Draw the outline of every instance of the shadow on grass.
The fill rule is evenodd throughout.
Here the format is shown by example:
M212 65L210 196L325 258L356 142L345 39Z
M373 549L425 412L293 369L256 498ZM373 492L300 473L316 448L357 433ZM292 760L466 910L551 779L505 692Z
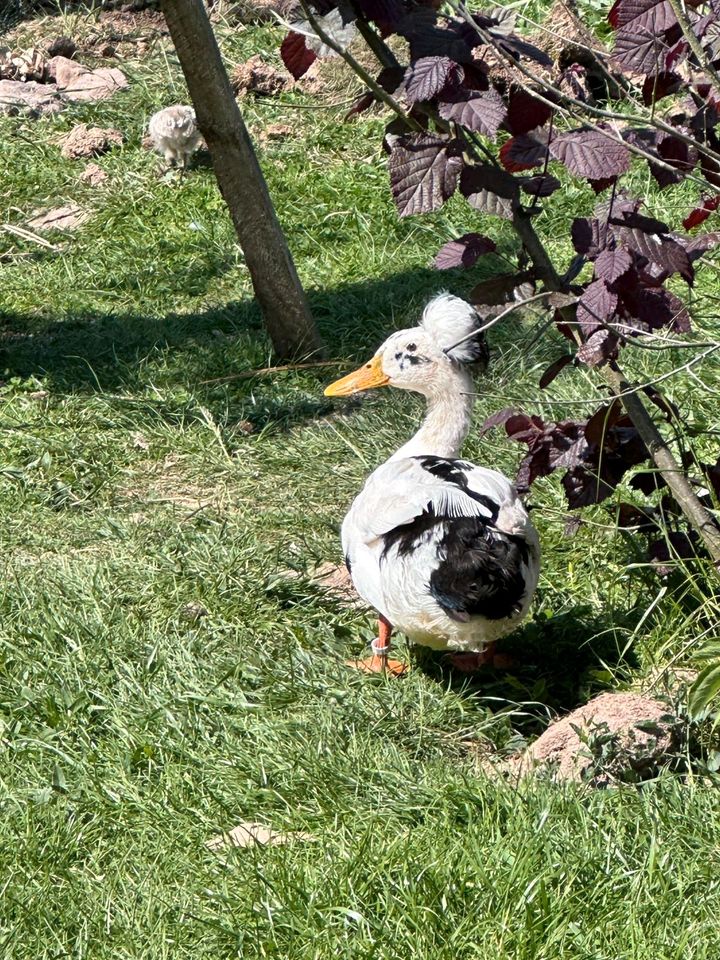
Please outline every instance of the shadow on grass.
M220 387L227 404L227 394L246 395L257 383L256 378L243 378L243 373L267 366L272 353L259 310L251 299L196 313L176 313L160 318L133 313L103 313L79 315L62 320L0 312L0 369L9 377L39 377L59 392L90 393L141 390L153 383L160 367L164 384L190 390L198 400L210 406ZM454 271L441 274L434 270L420 268L383 279L307 292L310 305L327 346L327 354L341 363L365 358L388 333L399 326L416 322L421 307L430 295L447 288L462 295L479 279ZM267 420L305 419L330 410L328 403L302 404L294 411L281 401L275 411L267 410ZM323 384L327 378L327 369L316 374Z
M547 723L547 708L554 712L563 713L575 708L603 690L616 686L618 678L630 673L639 666L634 651L625 649L625 638L635 619L633 612L614 612L612 621L596 615L588 608L578 607L570 612L551 617L531 620L513 634L498 642L498 651L511 657L515 664L508 670L484 668L472 675L451 668L444 653L419 650L415 658L418 667L429 676L462 690L466 695L481 698L492 709L506 709L509 703L523 704L521 715L512 722L526 734L539 732Z

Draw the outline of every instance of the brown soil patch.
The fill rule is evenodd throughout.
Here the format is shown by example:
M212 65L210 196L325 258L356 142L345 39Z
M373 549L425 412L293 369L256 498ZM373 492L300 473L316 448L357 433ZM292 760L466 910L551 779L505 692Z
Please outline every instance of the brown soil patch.
M142 503L146 507L152 504L166 504L191 512L218 506L220 497L217 489L202 486L198 483L189 479L184 473L181 459L175 455L169 455L161 462L150 463L134 481L133 485L122 488L118 492L122 499L134 504ZM132 444L136 446L136 441L133 437Z
M113 147L122 145L123 139L122 133L116 129L108 128L90 127L85 123L76 125L69 134L62 141L62 156L68 159L75 159L88 158L101 155Z
M264 61L261 56L255 55L244 63L238 64L233 70L230 77L233 90L236 95L240 97L250 94L269 96L276 95L292 87L293 81L289 74L282 72Z
M286 139L293 136L294 130L289 124L275 123L267 126L260 134L259 139L269 141Z
M108 173L95 163L90 163L85 168L81 174L79 179L83 182L89 184L90 186L97 187L104 183L108 178Z

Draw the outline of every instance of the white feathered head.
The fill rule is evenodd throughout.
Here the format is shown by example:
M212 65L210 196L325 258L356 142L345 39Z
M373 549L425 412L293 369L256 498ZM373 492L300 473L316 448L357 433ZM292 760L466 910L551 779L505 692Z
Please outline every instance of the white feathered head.
M436 296L425 306L419 326L394 333L385 341L371 360L357 371L330 385L324 392L331 396L345 396L374 387L388 385L417 392L428 396L448 389L448 377L457 376L452 370L464 365L487 365L488 353L484 334L479 331L482 321L472 306L462 299L447 293L443 293Z
M420 325L437 343L449 359L462 364L487 363L488 357L488 349L484 334L480 332L472 336L482 325L482 321L475 309L466 301L449 293L443 292L431 299L424 309Z

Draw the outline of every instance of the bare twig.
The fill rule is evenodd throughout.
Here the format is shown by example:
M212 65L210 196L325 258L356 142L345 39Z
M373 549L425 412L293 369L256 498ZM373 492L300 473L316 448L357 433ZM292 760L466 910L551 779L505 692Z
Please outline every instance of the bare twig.
M51 243L42 237L25 228L10 224L4 224L0 227L6 232L18 236L26 240L31 241L55 252L60 252L61 248Z
M305 0L300 0L304 15L319 39L343 59L356 73L363 81L375 96L392 110L411 128L422 133L422 126L405 112L397 101L380 86L354 57L331 37L323 28Z
M682 141L715 161L720 162L720 154L703 144L684 134L676 128L654 117L638 117L596 107L578 100L559 90L556 86L530 70L498 46L493 36L476 23L462 3L453 3L454 9L475 29L478 34L506 63L514 71L553 95L554 100L543 97L538 91L516 77L518 85L540 102L554 110L581 122L610 140L622 143L630 152L651 162L658 167L677 174L677 169L641 147L624 141L618 132L607 130L587 119L587 114L619 122L650 125ZM701 185L704 190L720 193L720 189L701 178L689 173L685 178Z
M465 336L450 346L443 348L443 353L448 354L458 346L475 337L479 334L489 329L507 316L515 311L524 307L531 303L557 294L557 291L551 290L546 290L514 303L510 305L498 315L475 330ZM575 302L575 298L570 298L570 305Z

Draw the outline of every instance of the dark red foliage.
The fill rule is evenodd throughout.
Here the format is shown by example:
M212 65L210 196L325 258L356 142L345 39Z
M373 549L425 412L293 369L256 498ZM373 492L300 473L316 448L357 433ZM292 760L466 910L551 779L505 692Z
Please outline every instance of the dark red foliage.
M400 216L428 212L439 208L455 191L462 164L457 141L427 134L412 134L399 137L391 152L390 159L390 174L392 191Z
M544 163L548 153L547 138L534 135L521 134L507 141L498 152L501 162L507 171L513 173L532 169Z
M599 180L616 177L628 170L630 165L630 155L627 147L608 131L607 135L602 133L597 129L584 129L561 134L555 137L550 144L550 154L562 162L570 172L576 176L593 180Z
M553 110L545 103L535 97L524 89L515 87L511 89L508 99L508 105L506 123L507 129L514 135L524 134L544 125L549 119Z
M467 233L461 237L445 244L437 254L434 262L437 269L450 269L460 267L472 267L479 257L495 251L496 247L495 243L489 238L476 233Z
M419 101L429 101L443 92L449 84L458 84L462 79L462 68L448 57L431 56L418 59L407 69L404 80L404 89L405 97L410 104Z
M711 197L705 198L700 206L693 209L683 221L683 226L687 231L704 222L720 205L720 194Z
M285 66L296 80L300 79L307 71L317 58L315 53L306 47L304 35L291 31L285 37L280 48L281 57Z
M473 211L510 220L520 236L524 220L531 220L539 234L550 225L569 232L575 255L555 265L562 292L545 301L566 349L539 377L545 388L567 367L613 365L624 347L660 329L683 335L690 330L690 315L677 290L677 278L692 286L699 259L720 245L720 230L691 237L650 215L639 200L625 194L625 173L644 164L661 189L671 189L688 177L705 179L709 191L688 212L682 227L691 231L720 209L720 161L703 151L720 154L720 91L685 36L669 0L615 0L608 17L616 39L611 58L601 57L602 67L565 49L560 63L516 33L511 9L453 10L436 0L322 0L314 7L321 18L339 9L343 24L356 17L375 39L395 34L408 42L388 48L376 81L399 105L384 134L392 194L401 217L435 212L457 192ZM484 429L504 425L507 435L527 446L518 473L518 486L526 491L536 479L560 469L567 500L572 509L608 499L629 470L648 462L648 451L618 402L612 402L587 420L548 422L517 410L505 409L489 419ZM467 297L485 319L543 289L534 271L539 255L517 242L517 256L506 272L478 282ZM715 67L720 69L720 0L684 0L683 8L694 35ZM470 232L443 245L434 259L437 269L473 268L478 259L495 250L495 243L480 233ZM570 221L543 215L568 182L598 196L591 214ZM281 45L282 60L297 80L316 59L317 40L291 31ZM620 522L653 533L667 520L668 503L653 506L620 505ZM637 121L631 106L622 122L608 123L584 104L613 111L618 101L650 107L644 124ZM720 498L720 460L714 464L684 464L713 495ZM677 425L680 411L662 394L650 388L644 394L655 415ZM640 469L631 482L637 493L661 499L656 473ZM347 116L358 114L383 100L369 89L354 102ZM680 536L662 540L670 554L688 548ZM523 69L543 65L535 86ZM574 129L568 129L568 101L573 100ZM652 547L657 560L666 562L662 544Z
M648 452L628 417L624 413L617 400L608 406L603 406L586 421L567 420L547 423L539 417L503 410L483 425L483 430L504 424L506 433L510 438L527 446L528 450L519 467L516 483L520 491L527 491L538 478L546 476L558 469L566 470L562 482L569 506L575 508L601 502L609 497L630 468L647 460Z

